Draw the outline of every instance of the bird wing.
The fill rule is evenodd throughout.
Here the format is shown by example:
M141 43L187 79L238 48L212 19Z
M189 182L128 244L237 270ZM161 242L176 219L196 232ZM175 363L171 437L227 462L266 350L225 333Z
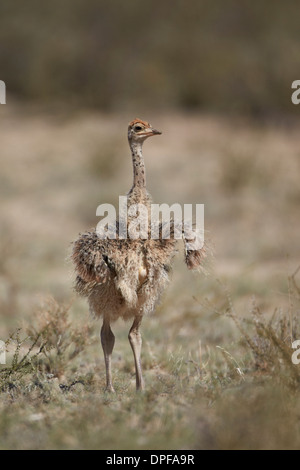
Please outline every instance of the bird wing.
M72 257L75 267L77 273L83 281L88 282L102 283L106 282L113 269L109 262L108 256L106 255L107 251L107 240L103 240L98 237L96 231L90 231L80 235L79 238L74 242L73 247Z

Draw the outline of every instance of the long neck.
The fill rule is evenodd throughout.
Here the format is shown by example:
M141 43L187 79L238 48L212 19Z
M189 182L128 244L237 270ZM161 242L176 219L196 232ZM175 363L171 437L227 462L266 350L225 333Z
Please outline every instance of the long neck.
M143 157L142 152L142 142L129 142L130 147L132 155L133 171L133 188L137 188L146 189L146 183L145 166Z

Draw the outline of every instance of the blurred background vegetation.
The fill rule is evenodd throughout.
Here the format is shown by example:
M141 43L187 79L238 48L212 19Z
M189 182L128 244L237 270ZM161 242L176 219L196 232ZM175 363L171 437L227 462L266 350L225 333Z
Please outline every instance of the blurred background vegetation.
M16 0L0 2L0 78L7 83L9 96L28 101L48 103L56 102L106 110L116 110L136 105L168 107L248 114L252 116L290 114L298 112L290 99L292 81L298 78L295 64L299 64L300 29L299 24L299 3L292 1L269 0L259 1L237 0L188 0L154 0L150 2L113 0L70 0L45 2Z

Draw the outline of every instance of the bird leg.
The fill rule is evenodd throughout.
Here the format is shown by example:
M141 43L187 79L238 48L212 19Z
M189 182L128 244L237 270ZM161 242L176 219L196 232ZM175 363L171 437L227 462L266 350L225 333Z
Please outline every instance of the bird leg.
M141 334L139 329L141 324L142 317L138 316L140 317L136 317L130 330L128 336L131 347L133 352L135 364L136 376L136 390L144 390L144 383L142 375L141 363L140 359L141 355L141 351L142 341Z
M101 342L104 354L105 363L106 371L106 391L115 392L115 391L112 385L111 362L111 356L113 349L115 341L115 337L110 327L110 323L108 319L104 318L100 336L101 336Z

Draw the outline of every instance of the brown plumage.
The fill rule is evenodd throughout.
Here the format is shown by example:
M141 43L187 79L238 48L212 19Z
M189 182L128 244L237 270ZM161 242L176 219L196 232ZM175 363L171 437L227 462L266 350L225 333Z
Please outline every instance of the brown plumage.
M97 317L102 317L101 340L105 358L107 390L113 391L111 372L111 356L114 344L114 336L110 327L110 323L121 317L125 319L133 318L133 324L129 333L129 340L133 351L136 371L136 386L138 390L144 388L140 362L141 346L141 337L139 329L143 316L154 311L156 305L169 280L169 275L178 240L174 239L174 224L171 224L171 233L168 239L161 238L165 226L160 223L160 239L150 239L150 228L145 239L120 239L119 234L119 226L117 221L116 239L101 239L95 230L83 234L74 242L72 257L77 275L75 289L79 294L88 297L90 311ZM128 139L132 154L133 170L133 185L128 194L127 209L134 204L144 204L147 208L150 216L151 197L146 189L145 168L142 152L142 145L146 138L150 136L162 134L146 122L136 119L129 124L128 131ZM186 248L185 253L188 269L196 269L200 266L205 250L191 250ZM127 226L131 223L132 218L129 214Z

